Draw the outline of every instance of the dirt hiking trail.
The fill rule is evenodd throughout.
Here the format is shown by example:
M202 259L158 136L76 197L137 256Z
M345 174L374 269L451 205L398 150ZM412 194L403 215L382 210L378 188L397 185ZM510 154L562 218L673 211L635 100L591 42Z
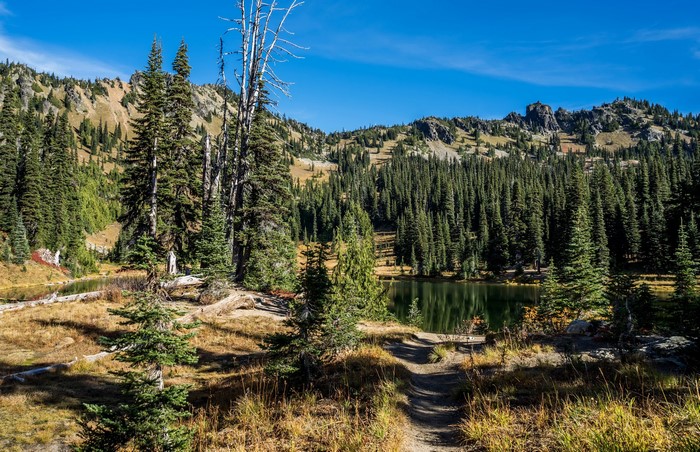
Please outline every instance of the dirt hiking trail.
M465 374L459 369L459 365L467 355L466 345L459 346L457 351L449 352L446 359L437 363L430 363L429 355L435 345L441 342L438 336L420 332L404 342L387 344L385 348L404 364L411 373L411 385L408 395L410 423L407 428L405 450L413 452L444 451L457 451L466 450L460 444L457 425L461 419L460 406L463 402L457 394Z

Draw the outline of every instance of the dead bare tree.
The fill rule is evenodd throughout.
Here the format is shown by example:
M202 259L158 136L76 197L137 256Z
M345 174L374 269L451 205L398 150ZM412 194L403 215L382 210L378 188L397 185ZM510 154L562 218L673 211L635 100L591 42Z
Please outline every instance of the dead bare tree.
M240 214L245 198L249 177L248 152L253 121L260 108L261 94L267 85L285 96L289 96L290 83L283 81L274 71L273 64L286 62L288 58L300 58L294 51L303 49L285 37L293 34L284 27L291 12L303 4L303 1L294 0L287 6L282 6L275 0L268 2L261 0L239 0L238 7L241 16L236 19L222 19L237 24L226 30L226 34L237 31L241 38L239 50L229 53L239 56L241 65L235 72L235 77L240 88L233 137L233 157L230 161L230 172L231 176L226 188L228 235L231 248L232 263L236 268L237 279L242 279L245 266L244 258L246 254L240 236L237 232L245 228L240 219ZM228 141L228 123L224 121L224 136Z

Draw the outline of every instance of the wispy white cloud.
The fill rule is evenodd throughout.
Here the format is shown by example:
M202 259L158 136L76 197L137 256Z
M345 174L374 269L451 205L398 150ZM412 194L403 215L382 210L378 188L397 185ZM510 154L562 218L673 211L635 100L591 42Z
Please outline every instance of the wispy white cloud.
M599 88L625 92L635 92L662 87L674 83L673 77L666 76L655 79L646 75L642 65L632 56L628 56L628 46L661 41L692 39L696 35L700 38L700 27L669 30L643 31L635 33L629 37L607 34L573 37L562 41L493 41L473 42L469 44L451 43L446 39L415 35L394 35L371 30L341 35L337 34L320 46L314 49L329 58L356 61L380 65L418 69L444 69L544 86Z
M8 36L0 27L0 59L13 61L25 64L41 72L53 73L59 76L80 78L87 79L120 77L127 80L128 75L108 63L77 54L62 48L58 48L38 43L30 40Z
M634 43L659 42L666 41L691 40L700 40L700 28L696 27L685 27L683 28L677 28L654 30L640 30L627 40L627 42Z
M0 59L26 64L37 71L51 73L65 77L74 77L83 79L110 78L119 77L125 80L129 76L118 67L97 59L85 56L61 47L16 36L7 33L3 26L3 22L10 20L13 15L4 1L0 0Z
M445 69L545 86L588 87L613 89L630 92L643 88L640 82L619 76L627 70L620 64L579 57L583 52L592 51L610 41L607 37L596 36L563 42L545 41L505 43L496 44L489 42L474 43L467 46L451 44L447 41L424 36L396 36L366 31L359 35L351 36L345 35L316 49L330 58L343 59L388 66L423 69Z

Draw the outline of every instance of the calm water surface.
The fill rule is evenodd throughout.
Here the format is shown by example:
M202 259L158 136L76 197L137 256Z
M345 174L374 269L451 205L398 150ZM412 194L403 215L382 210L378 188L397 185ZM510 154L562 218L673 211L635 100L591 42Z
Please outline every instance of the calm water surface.
M412 300L418 298L424 321L423 329L430 332L443 333L451 332L465 319L480 314L494 331L517 320L523 307L536 304L539 294L539 288L534 286L526 286L462 283L447 281L421 281L402 280L387 282L390 301L389 308L401 322L406 319Z
M122 277L109 277L85 280L79 280L65 284L43 285L24 287L20 287L0 290L0 303L38 300L46 297L57 291L59 296L71 295L99 290L115 282L139 279L131 276L124 276Z

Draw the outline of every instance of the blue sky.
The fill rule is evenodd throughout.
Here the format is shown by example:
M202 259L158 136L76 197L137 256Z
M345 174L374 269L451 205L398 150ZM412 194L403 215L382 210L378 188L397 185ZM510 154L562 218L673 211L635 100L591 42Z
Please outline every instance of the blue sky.
M292 61L275 69L283 79L293 82L291 98L280 98L278 111L322 130L348 130L370 125L407 123L426 115L500 118L513 110L523 112L526 104L539 100L555 107L581 109L626 96L645 98L683 112L700 113L700 8L697 1L648 1L526 2L444 1L420 2L412 0L355 1L309 0L290 17L288 28L295 33L294 42L306 47L303 60ZM193 82L208 83L216 81L216 45L227 25L218 16L236 16L235 0L164 1L158 0L123 0L115 2L0 0L0 57L26 63L40 70L86 78L119 76L126 79L134 70L143 68L154 34L162 40L166 62L170 62L182 37L189 43ZM227 40L229 51L235 48L235 35Z

